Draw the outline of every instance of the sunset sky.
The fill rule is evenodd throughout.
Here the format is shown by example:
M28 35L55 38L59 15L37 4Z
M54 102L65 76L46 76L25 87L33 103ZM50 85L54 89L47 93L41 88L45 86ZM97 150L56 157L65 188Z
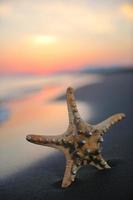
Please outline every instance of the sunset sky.
M0 0L0 73L35 73L39 74L43 73L45 74L62 70L81 68L85 66L106 66L115 65L128 66L133 64L132 54L133 50L133 2L126 0L113 0L109 1L101 0L55 0Z

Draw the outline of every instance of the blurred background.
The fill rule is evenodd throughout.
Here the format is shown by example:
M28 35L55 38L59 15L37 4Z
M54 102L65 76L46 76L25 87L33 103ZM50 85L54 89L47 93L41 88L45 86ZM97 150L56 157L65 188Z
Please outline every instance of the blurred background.
M127 112L131 109L132 93L133 51L133 3L128 0L113 0L109 1L97 0L70 0L25 0L21 1L15 0L0 0L0 138L0 178L3 179L8 177L15 173L25 169L55 150L30 144L25 139L26 134L57 134L62 133L66 130L68 123L67 109L64 95L67 87L70 86L74 87L77 93L77 102L80 112L85 120L89 120L94 123L116 112Z

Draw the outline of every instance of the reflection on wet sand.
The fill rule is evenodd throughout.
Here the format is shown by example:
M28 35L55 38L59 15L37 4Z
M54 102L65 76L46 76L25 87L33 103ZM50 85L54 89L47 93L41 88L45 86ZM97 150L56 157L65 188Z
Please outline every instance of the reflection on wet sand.
M64 101L60 102L51 100L56 97L60 94L65 91L65 85L57 86L52 85L42 89L42 90L25 98L17 100L9 101L6 105L9 109L11 113L9 120L8 120L1 124L0 129L1 140L0 143L0 158L1 162L0 173L0 178L3 178L12 173L19 171L24 168L41 158L56 150L50 148L42 147L30 144L24 139L27 134L58 134L63 133L66 129L68 124L67 107ZM88 113L92 114L91 109L86 103L82 102L77 102L81 113L85 120L89 118Z

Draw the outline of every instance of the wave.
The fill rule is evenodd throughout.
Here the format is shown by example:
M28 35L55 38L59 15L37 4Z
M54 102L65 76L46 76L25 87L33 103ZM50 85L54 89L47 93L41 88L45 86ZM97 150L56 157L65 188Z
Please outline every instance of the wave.
M97 82L100 79L95 75L91 76L83 74L63 74L59 75L57 74L55 75L56 74L45 77L47 76L31 76L33 75L27 76L18 75L14 76L0 76L0 81L1 85L0 90L0 102L8 102L6 101L22 98L26 95L37 92L46 86L47 87L48 85L53 86L57 85L58 87L62 86L63 87L64 85L64 89L69 86L76 88L87 83Z
M47 76L44 76L23 75L7 76L0 76L0 81L1 85L0 90L0 122L2 122L9 117L10 113L6 107L6 103L13 100L16 100L24 98L27 96L40 91L44 88L48 86L53 86L64 87L63 91L65 91L66 87L71 86L75 88L80 87L89 83L91 84L92 83L100 80L102 79L98 77L93 75L77 74L56 74L45 77Z
M0 102L5 102L22 98L26 95L40 91L45 85L48 79L43 77L39 77L25 76L27 77L19 76L15 76L11 77L0 77L1 86L0 93Z

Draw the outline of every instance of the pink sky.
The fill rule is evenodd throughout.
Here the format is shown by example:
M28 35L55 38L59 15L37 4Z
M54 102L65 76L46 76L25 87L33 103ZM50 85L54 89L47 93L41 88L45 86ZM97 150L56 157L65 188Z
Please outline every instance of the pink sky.
M99 66L103 65L107 66L112 65L128 66L133 64L132 54L133 50L132 40L133 26L133 4L125 0L112 0L111 3L100 0L92 1L82 0L84 1L75 0L69 1L53 0L55 1L41 0L36 1L26 0L21 1L13 0L11 1L5 0L0 2L0 16L1 22L0 40L1 44L0 49L0 72L11 73L21 72L36 73L48 73L60 70L81 68L87 65Z

